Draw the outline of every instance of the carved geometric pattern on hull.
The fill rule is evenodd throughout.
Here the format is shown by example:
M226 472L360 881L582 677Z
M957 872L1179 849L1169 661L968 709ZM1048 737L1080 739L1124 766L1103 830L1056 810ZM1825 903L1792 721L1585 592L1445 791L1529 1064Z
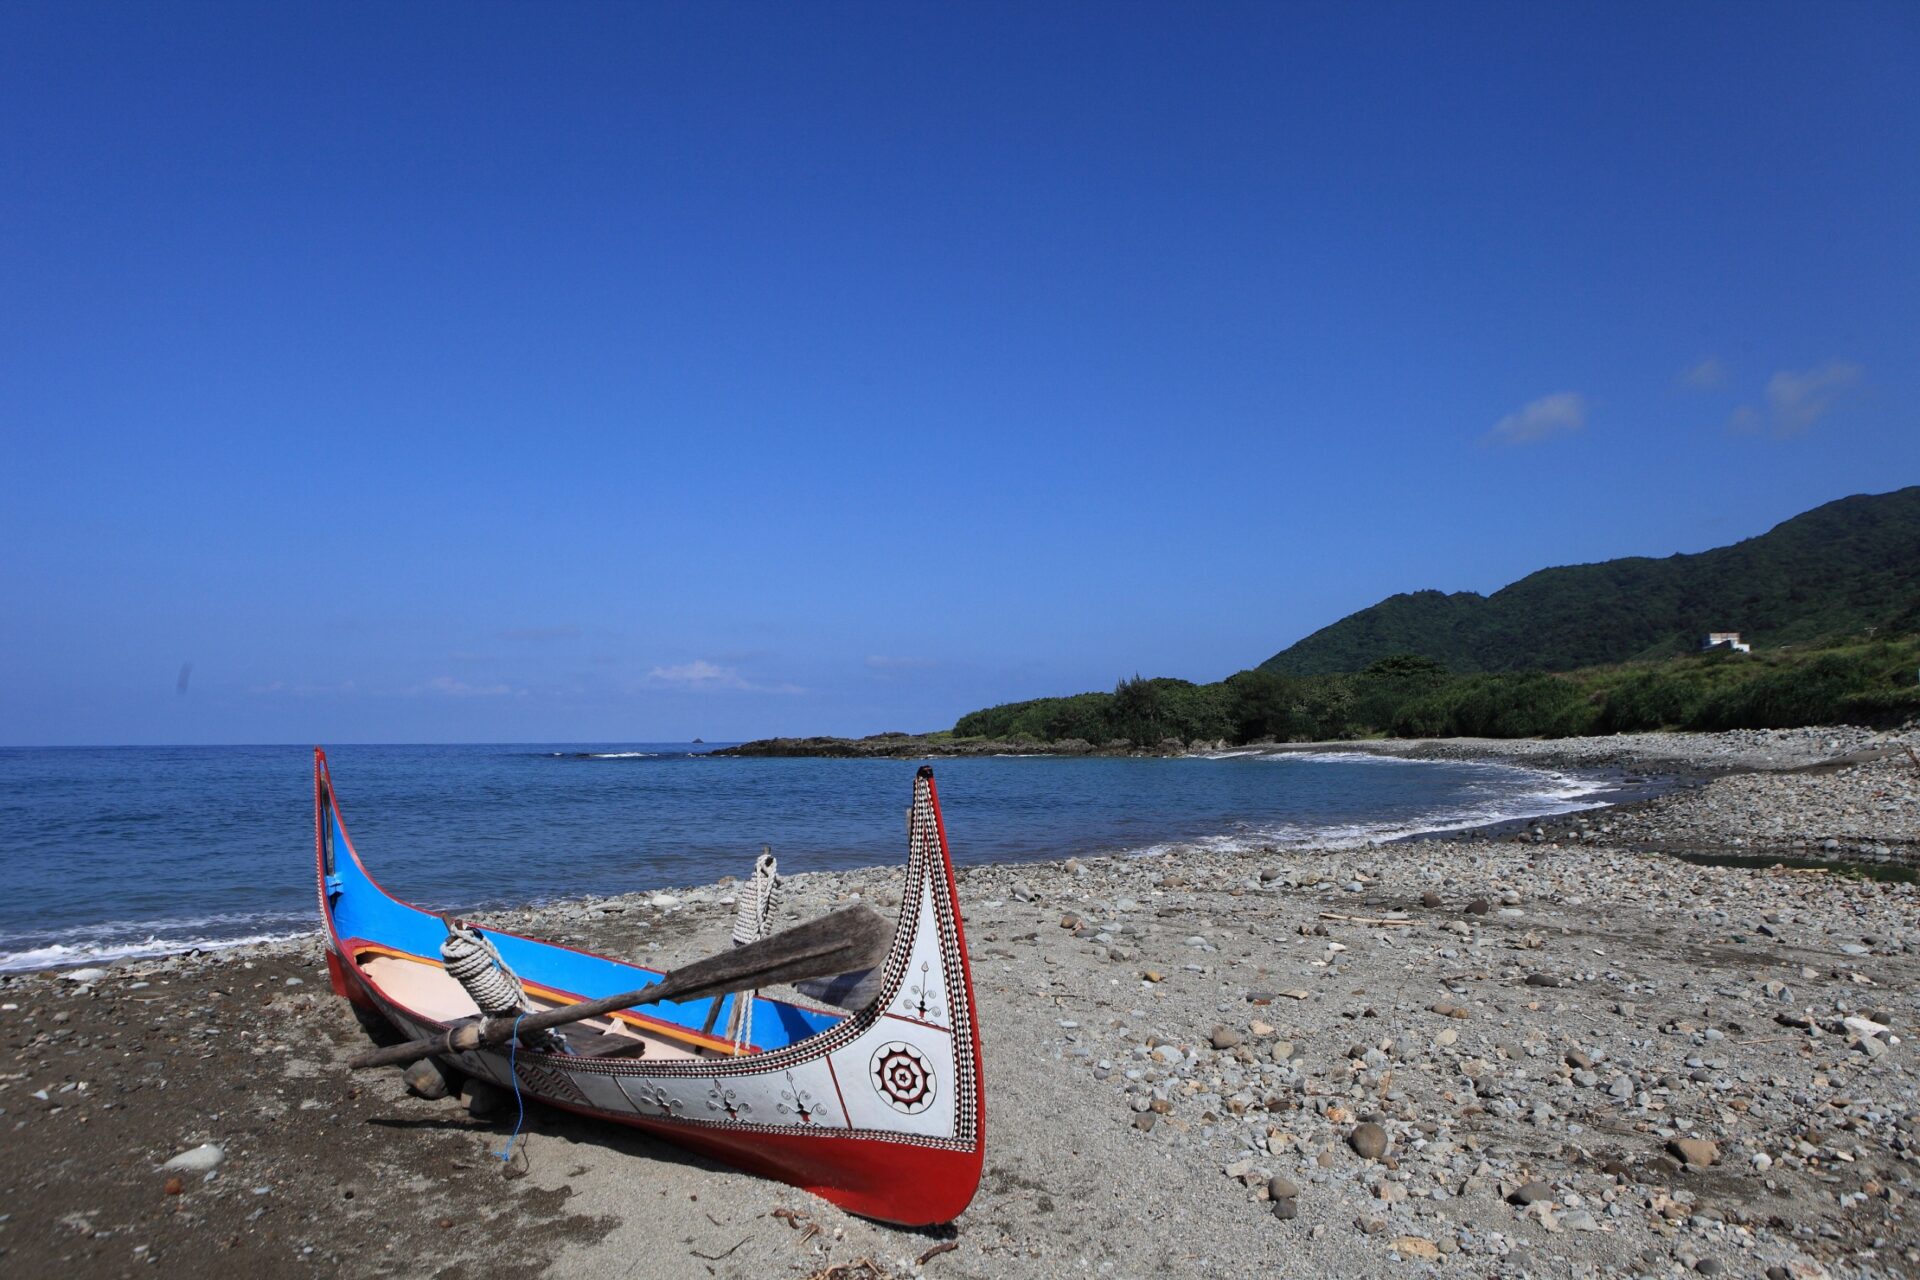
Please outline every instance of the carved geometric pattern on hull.
M565 1072L539 1063L521 1060L512 1063L523 1087L533 1094L578 1106L589 1106L589 1100Z
M895 1041L882 1045L873 1055L870 1072L875 1089L890 1106L901 1113L911 1115L922 1112L932 1105L938 1088L933 1068L927 1057L911 1044Z

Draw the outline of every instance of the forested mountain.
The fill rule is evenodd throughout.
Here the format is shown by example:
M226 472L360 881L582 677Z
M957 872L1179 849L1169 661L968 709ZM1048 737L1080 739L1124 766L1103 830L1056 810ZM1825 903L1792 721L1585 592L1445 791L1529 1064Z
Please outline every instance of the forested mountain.
M1358 671L1385 657L1414 654L1434 659L1456 673L1538 670L1559 671L1686 652L1709 630L1739 631L1750 643L1775 646L1864 633L1868 628L1920 629L1920 485L1885 494L1845 497L1789 519L1765 534L1726 547L1660 559L1636 557L1538 571L1488 596L1428 590L1396 595L1315 632L1261 664L1259 669L1292 676Z

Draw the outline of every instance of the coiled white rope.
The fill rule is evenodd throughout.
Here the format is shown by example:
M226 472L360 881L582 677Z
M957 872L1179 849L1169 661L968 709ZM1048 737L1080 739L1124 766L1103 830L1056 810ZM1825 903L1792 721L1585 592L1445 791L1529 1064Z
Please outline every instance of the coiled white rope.
M764 845L751 876L738 895L732 941L736 947L757 941L764 936L782 889L782 881L777 872L777 860ZM751 1038L753 1004L757 996L756 992L736 992L726 1034L736 1054L742 1051Z
M492 942L471 926L449 918L444 921L448 932L440 947L442 959L448 973L455 977L485 1017L520 1016L538 1011L526 995L522 981L504 960ZM544 1049L565 1048L558 1033L549 1030L531 1034L527 1038L527 1047Z
M464 922L449 920L446 924L448 932L440 947L441 957L448 973L456 978L483 1015L491 1017L533 1011L525 995L523 985L490 941Z

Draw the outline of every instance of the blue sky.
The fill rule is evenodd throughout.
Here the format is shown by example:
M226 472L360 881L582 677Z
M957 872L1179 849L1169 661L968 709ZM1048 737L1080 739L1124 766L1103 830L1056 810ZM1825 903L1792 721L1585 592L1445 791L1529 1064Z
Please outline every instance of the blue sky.
M0 743L679 739L943 727L971 707L1157 673L1215 680L1394 590L1492 589L1543 565L1701 549L1755 534L1821 501L1920 481L1920 10L1909 4L1613 6L294 6L11 4L0 29Z

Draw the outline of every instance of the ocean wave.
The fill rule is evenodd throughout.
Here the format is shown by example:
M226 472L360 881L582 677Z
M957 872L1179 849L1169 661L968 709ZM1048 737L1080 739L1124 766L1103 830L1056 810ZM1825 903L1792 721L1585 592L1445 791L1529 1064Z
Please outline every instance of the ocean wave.
M566 759L627 759L658 758L663 753L642 751L623 751L619 752L549 752L549 758Z
M159 957L193 951L213 951L258 944L293 941L309 934L311 929L290 932L253 934L237 937L202 937L172 938L150 935L143 940L57 943L0 953L0 972L18 972Z
M1209 753L1204 758L1254 758L1273 763L1289 763L1298 762L1474 770L1512 774L1537 774L1553 772L1535 765L1496 760L1448 759L1400 755L1358 747L1351 750L1299 751L1261 747Z
M0 930L0 973L161 956L195 950L217 950L260 943L286 941L311 934L315 928L311 911L265 911L261 912L214 912L202 915L146 919L117 919L61 928Z
M1489 773L1526 776L1532 784L1527 790L1488 796L1483 803L1470 803L1382 821L1338 824L1277 823L1250 825L1234 832L1163 841L1124 850L1125 856L1155 856L1183 846L1230 853L1254 851L1264 847L1347 849L1536 818L1550 817L1604 807L1608 801L1600 796L1615 786L1606 780L1488 762ZM1350 762L1361 758L1396 763L1425 764L1440 762L1344 753L1297 753L1292 758ZM1458 768L1462 762L1444 762Z

